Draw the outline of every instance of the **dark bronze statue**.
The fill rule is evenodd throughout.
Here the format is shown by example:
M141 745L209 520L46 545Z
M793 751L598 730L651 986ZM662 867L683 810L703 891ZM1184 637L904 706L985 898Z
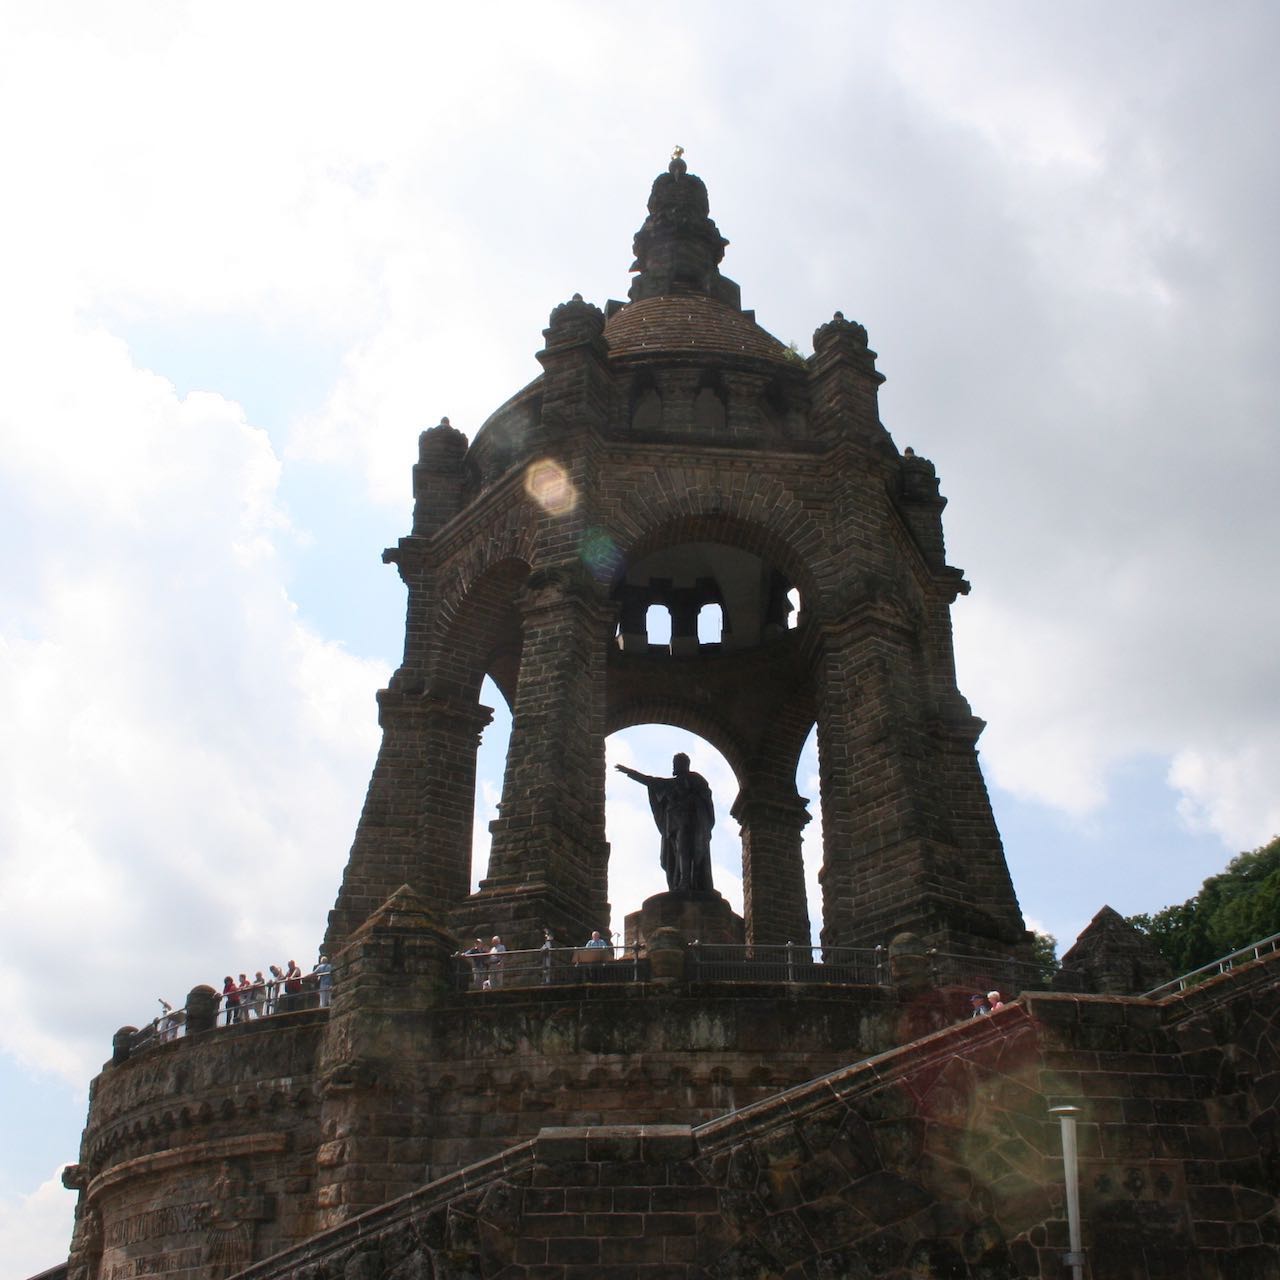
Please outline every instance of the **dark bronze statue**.
M713 889L710 855L710 838L715 819L710 786L701 775L691 771L689 757L682 752L673 757L673 776L669 778L652 777L620 764L615 767L630 778L646 786L653 817L661 835L661 862L670 890L698 890L709 891Z

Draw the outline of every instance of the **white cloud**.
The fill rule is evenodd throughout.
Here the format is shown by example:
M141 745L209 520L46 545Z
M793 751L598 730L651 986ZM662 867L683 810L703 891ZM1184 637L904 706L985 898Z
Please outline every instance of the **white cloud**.
M1270 741L1257 741L1231 749L1184 750L1175 756L1169 770L1168 783L1179 793L1178 812L1192 829L1208 830L1218 835L1231 847L1245 852L1280 834L1280 797L1277 793L1275 765L1280 756L1280 743L1273 732Z
M266 439L233 403L202 393L179 400L163 380L132 367L123 343L67 324L24 335L20 357L0 393L7 491L16 498L7 518L4 626L0 633L0 776L5 798L0 807L0 979L8 990L41 989L40 1002L15 1002L0 1032L0 1048L80 1082L104 1056L114 1026L149 1018L157 995L179 1000L191 985L307 947L332 896L376 740L371 692L386 674L382 665L358 660L301 626L286 593L281 549L289 529L274 497L280 467Z
M15 1276L34 1275L65 1261L72 1230L75 1197L61 1185L60 1170L31 1192L11 1197L0 1197L0 1252L9 1273Z
M889 380L881 404L895 439L935 458L942 476L950 548L976 587L955 609L961 687L990 726L981 744L986 768L1013 794L1084 821L1105 813L1115 774L1134 754L1169 762L1170 803L1233 850L1258 845L1276 831L1280 744L1270 723L1280 687L1268 642L1280 622L1272 551L1280 542L1271 312L1280 281L1274 229L1280 169L1266 128L1279 109L1273 9L1242 4L1222 14L1164 1L1127 7L832 9L819 25L759 3L739 22L673 4L448 10L331 4L110 9L90 3L6 12L0 48L0 153L19 187L0 212L0 358L0 978L7 990L41 988L0 1027L0 1045L82 1083L120 1022L141 1020L156 995L311 946L333 897L377 740L371 692L386 674L301 624L290 599L291 565L311 531L292 529L279 495L301 463L330 467L379 503L406 503L416 432L447 414L468 433L530 376L548 310L576 290L596 303L620 294L649 179L678 141L710 186L713 214L732 243L724 265L769 329L800 342L838 306L867 323ZM225 328L340 353L332 385L317 386L305 421L253 422L222 394L180 396L127 357L131 326L161 331ZM609 775L613 923L662 885L655 830L636 788ZM732 777L697 745L691 753L716 790L718 884L738 894ZM1159 869L1159 850L1097 870L1099 900ZM818 790L809 776L808 881L817 931ZM671 749L645 747L636 766L658 773ZM1023 905L1044 918L1049 873ZM496 803L497 774L480 780L484 803Z

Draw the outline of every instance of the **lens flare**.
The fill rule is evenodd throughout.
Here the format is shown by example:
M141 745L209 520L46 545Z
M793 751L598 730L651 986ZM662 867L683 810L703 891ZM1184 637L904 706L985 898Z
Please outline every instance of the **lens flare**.
M573 511L578 502L578 493L564 468L552 459L542 459L530 463L525 473L524 486L526 494L546 513L553 516L564 516Z
M608 581L612 579L622 560L621 553L610 535L604 530L598 527L592 527L585 532L580 543L579 552L584 563L595 578L601 581Z

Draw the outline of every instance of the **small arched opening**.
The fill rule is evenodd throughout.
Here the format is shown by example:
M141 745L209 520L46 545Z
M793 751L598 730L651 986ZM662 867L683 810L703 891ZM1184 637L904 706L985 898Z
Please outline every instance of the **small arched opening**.
M695 430L706 432L716 432L723 431L727 424L727 395L721 378L718 373L708 371L703 374L694 400L693 415Z
M652 374L647 370L638 375L632 387L630 399L630 424L634 430L642 432L658 431L662 425L663 411L662 398Z

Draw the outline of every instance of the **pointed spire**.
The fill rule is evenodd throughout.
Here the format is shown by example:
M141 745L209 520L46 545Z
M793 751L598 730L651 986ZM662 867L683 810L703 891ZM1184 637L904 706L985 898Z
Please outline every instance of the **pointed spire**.
M628 297L633 301L655 296L684 292L704 293L740 311L740 287L718 271L727 242L709 215L709 203L706 188L701 179L688 173L682 147L676 147L666 173L660 174L654 182L648 203L648 217L634 239L635 261L630 270L638 273L630 288Z

